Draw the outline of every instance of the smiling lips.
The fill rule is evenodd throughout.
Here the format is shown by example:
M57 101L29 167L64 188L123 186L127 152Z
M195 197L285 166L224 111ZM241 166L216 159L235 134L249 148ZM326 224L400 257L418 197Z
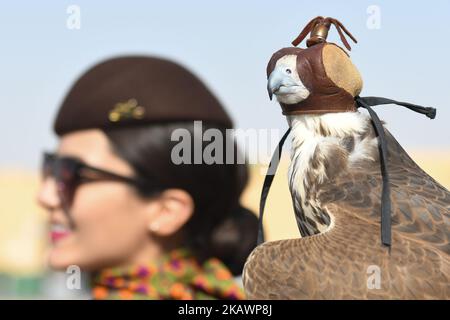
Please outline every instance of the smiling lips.
M50 236L52 243L55 243L71 234L71 231L67 228L61 225L51 225Z

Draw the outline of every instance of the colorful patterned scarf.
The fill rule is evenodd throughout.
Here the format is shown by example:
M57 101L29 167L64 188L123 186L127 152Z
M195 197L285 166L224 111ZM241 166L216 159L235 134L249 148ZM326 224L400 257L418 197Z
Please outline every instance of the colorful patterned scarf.
M103 270L93 276L93 299L170 299L181 300L204 299L244 299L244 292L234 280L231 273L221 261L215 258L210 258L200 265L192 254L186 249L177 249L163 256L158 263L151 263L147 265L129 268L113 268Z

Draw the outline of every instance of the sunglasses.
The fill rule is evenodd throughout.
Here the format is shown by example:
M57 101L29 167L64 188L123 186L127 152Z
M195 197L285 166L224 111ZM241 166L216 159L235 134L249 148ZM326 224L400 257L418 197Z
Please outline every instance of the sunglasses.
M160 190L156 185L152 184L148 181L132 177L127 177L105 170L87 165L78 158L66 156L59 156L53 153L44 152L43 156L42 171L42 176L44 180L49 177L54 178L56 182L58 195L60 198L62 206L66 210L70 208L76 191L81 184L99 181L114 181L129 184L146 194Z

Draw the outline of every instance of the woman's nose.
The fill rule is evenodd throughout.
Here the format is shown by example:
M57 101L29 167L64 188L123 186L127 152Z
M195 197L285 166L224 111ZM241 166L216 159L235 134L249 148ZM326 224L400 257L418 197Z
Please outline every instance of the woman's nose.
M44 208L48 210L53 210L60 206L60 200L57 191L56 180L50 177L45 177L41 182L37 195L36 199L38 204Z

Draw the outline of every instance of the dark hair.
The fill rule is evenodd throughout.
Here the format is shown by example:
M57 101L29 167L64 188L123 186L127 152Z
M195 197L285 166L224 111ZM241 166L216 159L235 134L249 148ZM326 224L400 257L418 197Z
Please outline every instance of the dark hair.
M247 257L256 245L257 227L257 218L253 213L240 205L239 199L248 179L247 167L245 163L241 164L237 163L239 151L235 143L226 143L226 129L213 124L202 123L201 137L198 131L194 131L194 122L176 122L174 123L163 123L137 127L137 126L105 130L105 132L113 147L114 152L129 163L139 178L153 180L164 186L183 189L191 195L195 206L193 215L183 228L185 245L189 247L201 261L210 257L216 257L226 264L234 275L240 274ZM171 159L172 148L180 142L171 140L173 131L180 128L187 130L191 137L191 146L201 141L202 150L211 142L202 140L203 132L208 129L219 129L223 139L213 143L222 143L224 164L219 163L207 164L194 164L194 151L190 155L191 164L175 164ZM230 158L230 151L234 154L232 164L226 164L227 155ZM149 196L143 192L142 196Z

